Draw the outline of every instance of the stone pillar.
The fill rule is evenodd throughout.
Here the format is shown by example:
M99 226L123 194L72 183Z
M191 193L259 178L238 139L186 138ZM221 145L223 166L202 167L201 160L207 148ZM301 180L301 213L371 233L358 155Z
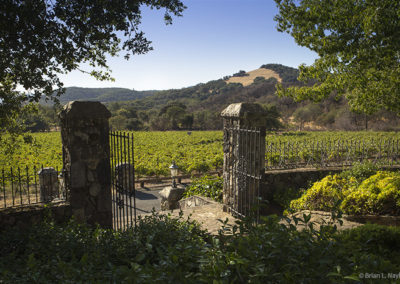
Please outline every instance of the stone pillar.
M98 224L104 228L112 228L111 174L110 167L109 126L108 120L111 115L105 106L98 102L77 101L73 101L68 103L60 113L62 142L63 144L64 168L66 172L69 191L68 195L74 216L78 222L90 224Z
M53 200L54 198L59 197L59 185L58 174L57 172L54 168L50 167L46 167L48 168L43 168L38 171L40 192L40 202L48 203L49 202Z
M223 202L225 205L225 210L236 213L240 216L244 216L249 215L252 208L258 204L258 200L265 173L265 141L266 111L261 105L250 103L238 103L230 105L222 111L224 130L224 139L223 148L224 156L223 177L224 181L223 196Z

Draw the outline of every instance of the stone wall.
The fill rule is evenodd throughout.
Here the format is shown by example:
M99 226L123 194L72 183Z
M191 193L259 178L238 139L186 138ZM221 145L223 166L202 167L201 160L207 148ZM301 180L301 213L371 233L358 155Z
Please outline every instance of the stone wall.
M308 188L313 183L323 178L328 175L333 174L340 173L342 170L342 168L332 168L328 169L302 169L280 170L270 171L266 172L264 179L264 184L261 197L265 200L272 200L274 194L278 191L286 191L291 189L295 189L299 190Z
M68 221L72 217L72 213L71 206L67 203L62 202L58 203L54 203L50 205L39 204L35 205L20 207L13 207L4 209L0 211L0 231L8 228L13 227L25 228L35 224L39 223L44 220L47 216L51 215L52 219L57 223L63 223Z

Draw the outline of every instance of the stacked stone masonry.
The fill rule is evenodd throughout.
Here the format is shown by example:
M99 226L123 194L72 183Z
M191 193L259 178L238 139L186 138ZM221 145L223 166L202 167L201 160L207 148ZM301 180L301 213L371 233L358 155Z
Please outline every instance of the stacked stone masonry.
M64 168L68 177L69 196L73 214L78 222L93 224L99 224L103 227L112 228L111 178L110 164L109 131L108 119L111 115L104 105L98 102L82 102L74 101L67 104L60 114L61 122L61 130L64 160Z

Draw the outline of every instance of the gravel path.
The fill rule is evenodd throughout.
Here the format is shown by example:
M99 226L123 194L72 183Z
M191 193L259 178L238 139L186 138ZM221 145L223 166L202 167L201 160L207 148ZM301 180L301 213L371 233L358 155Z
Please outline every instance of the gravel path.
M210 204L182 209L184 219L191 218L189 219L198 221L203 229L207 229L212 234L218 234L218 231L222 228L222 223L220 220L224 221L228 218L228 224L232 225L235 224L236 219L229 214L223 211L223 205L216 202ZM158 184L152 184L144 188L137 187L136 194L137 215L150 215L153 209L158 212L168 214L170 213L173 217L178 217L181 210L177 209L176 210L160 211L160 197L159 193L164 187L169 186L169 183L162 183ZM293 214L300 219L303 215L303 213L307 214L311 214L310 222L314 222L317 229L320 224L332 223L330 213L318 211L303 211ZM363 225L362 224L354 221L343 218L343 225L340 225L337 221L333 223L336 224L339 230L348 229ZM297 224L298 229L304 229L304 224Z

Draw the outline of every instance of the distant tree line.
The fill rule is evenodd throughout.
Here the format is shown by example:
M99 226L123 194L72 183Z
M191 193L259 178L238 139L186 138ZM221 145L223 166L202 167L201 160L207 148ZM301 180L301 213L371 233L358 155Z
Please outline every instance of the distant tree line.
M289 67L279 64L265 64L260 67L261 68L272 70L279 74L279 75L284 82L289 83L294 83L298 82L297 78L299 74L299 73L298 69Z
M59 106L49 106L37 104L30 106L30 110L26 112L22 112L18 119L17 123L21 126L21 131L40 132L49 131L58 128L59 124L58 113L60 109Z
M295 102L293 98L276 96L277 79L273 78L256 77L251 85L245 87L239 83L227 83L222 79L200 84L187 88L158 91L154 91L154 94L133 100L105 103L112 114L110 122L112 128L118 130L209 130L222 129L222 120L219 113L231 103L244 102L252 102L259 103L267 109L271 119L267 123L269 129L310 130L320 129L331 130L398 130L400 125L399 117L394 113L382 110L372 115L368 115L351 111L345 97L337 98L334 93L319 103L314 103L310 101ZM33 131L42 131L54 127L57 123L56 111L51 108L40 107L37 114L26 116L25 121L26 129ZM297 74L296 69L277 64L262 65L280 74L283 86L300 86L304 84L298 81L290 82Z

